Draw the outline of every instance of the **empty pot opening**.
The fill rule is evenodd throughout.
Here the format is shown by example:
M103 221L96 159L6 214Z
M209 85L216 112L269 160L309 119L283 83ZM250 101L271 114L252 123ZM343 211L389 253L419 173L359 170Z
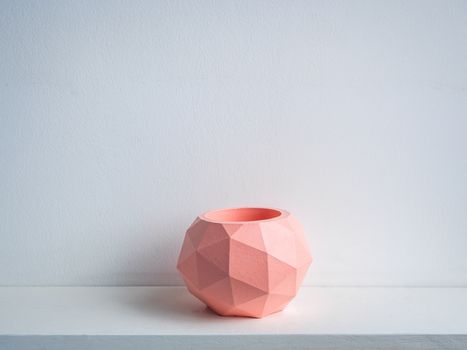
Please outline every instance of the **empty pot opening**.
M236 208L234 209L225 209L209 212L205 214L206 218L213 221L225 222L227 221L232 222L255 221L272 219L281 215L281 212L278 210L266 208Z

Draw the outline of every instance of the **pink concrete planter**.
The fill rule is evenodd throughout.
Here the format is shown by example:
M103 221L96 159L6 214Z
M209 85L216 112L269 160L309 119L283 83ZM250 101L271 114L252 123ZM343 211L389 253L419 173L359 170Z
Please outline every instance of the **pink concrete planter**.
M211 211L197 217L186 233L177 266L190 292L206 304L217 313L224 316L243 316L259 318L283 310L296 294L312 260L301 225L291 214L284 210L267 208L235 208Z

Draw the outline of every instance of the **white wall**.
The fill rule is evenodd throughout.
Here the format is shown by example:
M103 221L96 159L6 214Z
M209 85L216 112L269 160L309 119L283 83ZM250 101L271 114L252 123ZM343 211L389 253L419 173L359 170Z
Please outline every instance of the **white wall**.
M305 283L319 285L467 285L467 1L347 1L1 1L0 8L0 285L77 285L162 284L181 283L174 266L185 229L199 212L218 207L257 205L282 207L295 213L308 231L315 260Z

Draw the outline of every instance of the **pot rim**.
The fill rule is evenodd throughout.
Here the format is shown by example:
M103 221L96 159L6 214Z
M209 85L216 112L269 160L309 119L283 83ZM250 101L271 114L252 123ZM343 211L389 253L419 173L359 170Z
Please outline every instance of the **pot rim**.
M199 219L210 223L225 224L242 224L257 223L275 221L283 219L291 215L288 211L282 209L270 207L232 207L230 208L223 208L206 211L198 216ZM248 220L238 220L215 218L216 214L219 215L225 214L228 216L229 212L234 212L236 211L249 211L251 216L252 215L251 211L256 211L257 218ZM240 213L236 213L240 216L243 215Z

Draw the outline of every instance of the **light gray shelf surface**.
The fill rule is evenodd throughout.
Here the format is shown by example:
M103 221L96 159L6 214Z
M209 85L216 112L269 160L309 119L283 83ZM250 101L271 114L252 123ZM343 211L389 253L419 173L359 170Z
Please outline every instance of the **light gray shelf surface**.
M0 349L146 349L231 349L241 347L247 349L414 349L467 349L467 288L337 287L303 287L294 301L283 312L261 319L219 317L188 293L184 287L0 287Z

